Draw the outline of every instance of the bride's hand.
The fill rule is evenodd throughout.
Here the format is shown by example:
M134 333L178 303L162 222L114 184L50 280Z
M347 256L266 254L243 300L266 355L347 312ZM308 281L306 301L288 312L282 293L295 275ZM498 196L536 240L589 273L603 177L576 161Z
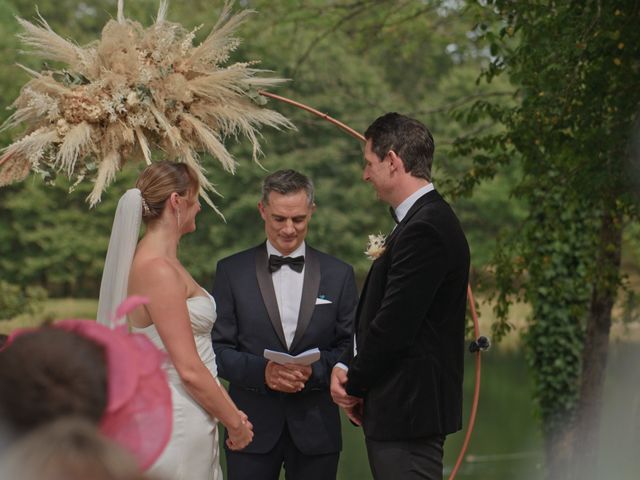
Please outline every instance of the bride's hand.
M240 411L240 423L236 426L228 426L227 429L228 434L227 445L230 449L235 451L244 449L253 439L253 427L247 416L244 412Z

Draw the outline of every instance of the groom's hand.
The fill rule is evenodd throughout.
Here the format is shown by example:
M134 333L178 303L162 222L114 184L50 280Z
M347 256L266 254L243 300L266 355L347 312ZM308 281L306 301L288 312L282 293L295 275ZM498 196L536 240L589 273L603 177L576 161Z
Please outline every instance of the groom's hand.
M361 399L357 399L357 402L352 406L348 408L342 408L352 423L357 426L361 426L363 417L364 401Z
M330 390L333 401L338 405L346 410L354 406L360 399L348 395L345 388L348 378L347 372L343 369L337 366L332 369Z
M295 393L302 390L308 378L300 371L292 369L286 366L269 361L265 369L265 383L270 389L287 393Z

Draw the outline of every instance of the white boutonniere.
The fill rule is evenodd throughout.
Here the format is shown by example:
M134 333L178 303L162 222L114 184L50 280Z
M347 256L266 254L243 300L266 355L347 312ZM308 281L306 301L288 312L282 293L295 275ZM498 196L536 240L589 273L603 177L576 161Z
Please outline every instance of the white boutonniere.
M371 260L375 260L381 256L384 252L386 247L385 242L386 237L381 234L376 235L368 235L368 243L366 251L364 252L367 257Z

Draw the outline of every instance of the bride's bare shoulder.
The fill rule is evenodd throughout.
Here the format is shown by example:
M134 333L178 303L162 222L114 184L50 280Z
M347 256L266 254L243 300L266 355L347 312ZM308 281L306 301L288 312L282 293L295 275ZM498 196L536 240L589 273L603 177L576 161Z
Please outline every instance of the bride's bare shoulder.
M180 278L180 272L178 267L168 258L160 256L146 256L136 256L131 266L130 281L135 281L138 279L143 279L147 282L152 282L175 281Z

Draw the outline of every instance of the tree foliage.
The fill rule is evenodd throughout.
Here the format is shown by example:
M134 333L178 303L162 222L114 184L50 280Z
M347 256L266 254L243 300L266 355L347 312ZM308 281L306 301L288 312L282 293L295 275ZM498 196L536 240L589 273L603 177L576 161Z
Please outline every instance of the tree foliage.
M36 286L23 288L19 286L0 280L0 320L7 320L22 314L33 314L39 312L42 305L42 301L47 298L47 292L41 287Z
M598 2L512 1L493 0L476 10L479 20L477 30L488 44L493 60L482 76L489 81L504 73L518 89L513 106L482 100L463 112L469 122L490 119L504 128L475 138L460 138L456 144L457 155L472 156L475 164L457 187L466 192L505 167L522 171L512 194L527 201L527 217L502 239L495 261L498 293L497 312L502 320L493 329L498 336L508 330L507 317L509 304L522 294L534 309L525 339L545 433L551 478L568 478L571 461L576 475L593 475L598 421L612 307L621 284L620 257L624 225L638 218L637 192L633 186L632 150L640 104L640 29L640 5L635 1Z

